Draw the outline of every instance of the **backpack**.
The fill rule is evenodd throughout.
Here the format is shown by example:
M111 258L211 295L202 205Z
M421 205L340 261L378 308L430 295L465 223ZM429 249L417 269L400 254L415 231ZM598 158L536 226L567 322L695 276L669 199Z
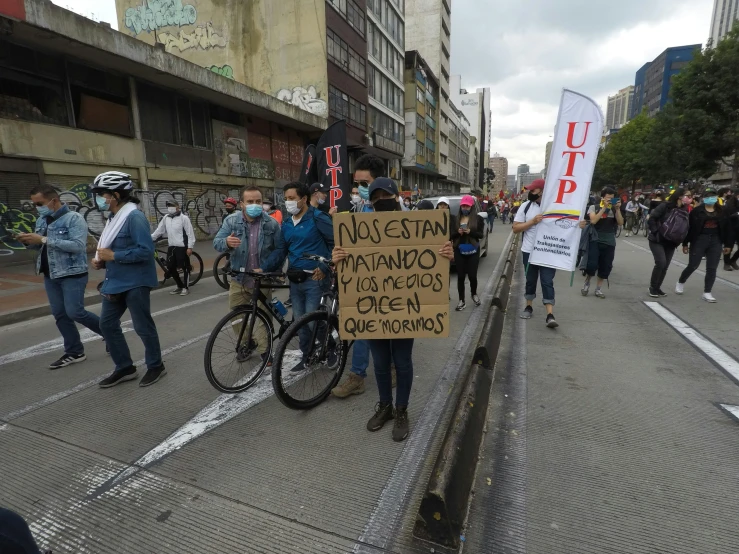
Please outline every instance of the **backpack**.
M689 231L689 213L685 210L677 208L671 210L669 214L659 229L659 236L664 240L675 244L679 244L683 242L687 236Z

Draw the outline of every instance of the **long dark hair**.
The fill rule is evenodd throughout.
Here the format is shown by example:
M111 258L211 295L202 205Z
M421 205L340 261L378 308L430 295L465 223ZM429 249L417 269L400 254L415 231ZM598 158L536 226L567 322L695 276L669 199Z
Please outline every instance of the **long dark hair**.
M739 198L735 195L731 195L726 201L724 205L724 211L726 216L731 216L739 212Z
M468 228L472 231L477 231L478 225L478 210L476 204L473 204L470 208L470 214L466 217L468 217ZM460 204L460 211L459 215L460 221L463 216L461 211L462 207Z
M677 207L677 201L685 195L686 191L684 188L678 188L670 195L667 201L668 207L672 209Z

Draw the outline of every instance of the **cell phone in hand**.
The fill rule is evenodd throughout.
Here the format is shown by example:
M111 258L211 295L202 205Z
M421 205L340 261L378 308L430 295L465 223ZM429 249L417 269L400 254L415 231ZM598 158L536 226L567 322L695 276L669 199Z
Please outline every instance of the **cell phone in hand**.
M461 223L460 226L461 229L467 229L468 225L467 223Z

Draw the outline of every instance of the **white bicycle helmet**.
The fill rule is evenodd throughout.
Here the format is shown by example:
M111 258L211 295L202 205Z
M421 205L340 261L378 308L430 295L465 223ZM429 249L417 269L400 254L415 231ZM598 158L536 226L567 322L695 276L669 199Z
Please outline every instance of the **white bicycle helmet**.
M120 172L114 171L110 171L100 174L95 178L92 189L93 192L109 192L127 190L133 190L133 183L130 175Z

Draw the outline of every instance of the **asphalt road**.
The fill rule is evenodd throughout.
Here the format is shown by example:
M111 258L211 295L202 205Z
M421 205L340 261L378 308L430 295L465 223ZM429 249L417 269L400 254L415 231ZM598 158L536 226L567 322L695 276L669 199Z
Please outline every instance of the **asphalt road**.
M451 311L452 332L448 339L418 340L414 350L415 377L410 409L411 435L405 443L393 443L389 428L373 435L364 428L378 398L371 370L365 394L341 401L333 398L309 412L293 412L275 399L268 373L251 390L237 396L221 395L209 385L203 370L203 347L212 327L227 311L227 295L210 277L194 287L190 296L183 298L158 291L151 298L168 373L160 383L145 389L132 382L102 391L95 383L113 369L101 341L92 336L86 344L87 361L53 372L46 366L61 355L61 339L49 316L0 329L0 504L22 513L43 547L74 553L259 552L269 553L428 552L429 548L412 544L410 534L422 488L430 471L449 411L449 400L461 358L468 348L472 329L483 322L486 309L470 306L462 313ZM493 270L511 226L498 226L490 237L491 253L480 265L480 289L490 296ZM133 331L126 334L135 361L143 359L143 347ZM453 276L450 308L456 305L456 280Z

